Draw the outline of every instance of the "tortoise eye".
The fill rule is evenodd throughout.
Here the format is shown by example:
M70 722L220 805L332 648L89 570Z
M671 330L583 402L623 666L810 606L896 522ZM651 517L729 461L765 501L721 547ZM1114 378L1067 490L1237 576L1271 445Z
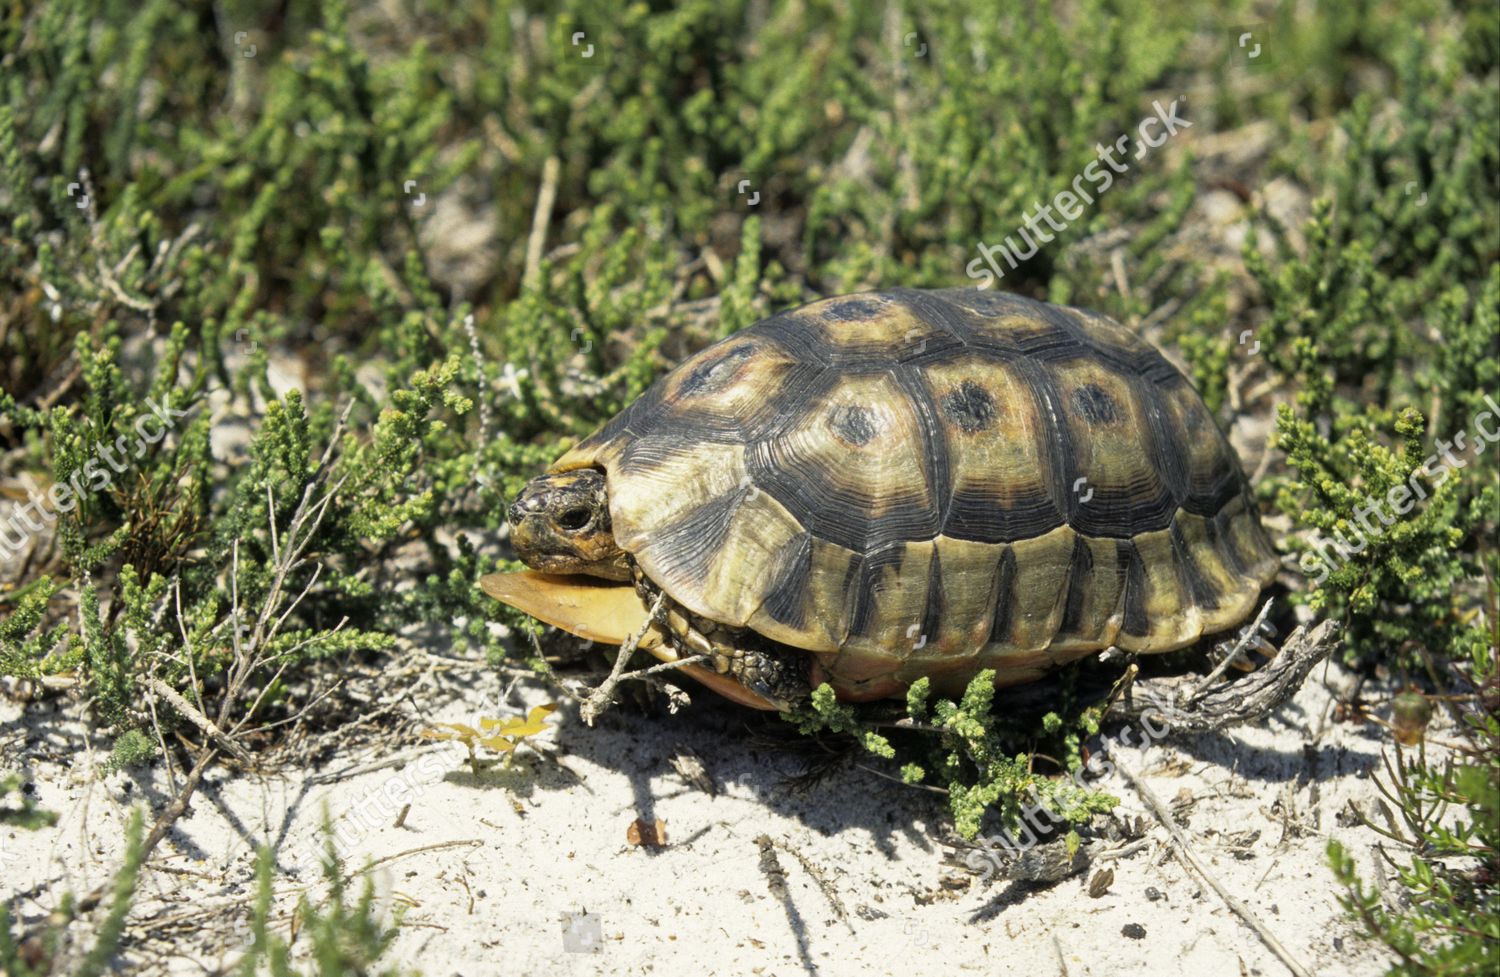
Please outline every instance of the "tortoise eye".
M590 510L583 508L573 508L565 511L559 518L558 522L561 528L570 531L576 531L582 529L589 523L591 516Z

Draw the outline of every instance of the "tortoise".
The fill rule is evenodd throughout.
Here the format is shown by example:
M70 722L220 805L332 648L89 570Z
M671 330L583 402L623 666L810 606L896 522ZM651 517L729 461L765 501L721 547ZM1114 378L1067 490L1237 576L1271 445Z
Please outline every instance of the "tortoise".
M894 289L821 300L763 320L697 352L525 486L507 512L515 552L530 569L481 580L490 595L586 638L616 643L640 630L642 647L667 660L706 655L689 673L732 699L764 709L787 709L824 681L846 702L899 696L921 676L942 694L958 694L979 671L993 668L997 687L1033 680L1052 668L1112 647L1141 654L1175 650L1244 622L1280 566L1235 455L1193 386L1156 348L1104 315L974 288Z

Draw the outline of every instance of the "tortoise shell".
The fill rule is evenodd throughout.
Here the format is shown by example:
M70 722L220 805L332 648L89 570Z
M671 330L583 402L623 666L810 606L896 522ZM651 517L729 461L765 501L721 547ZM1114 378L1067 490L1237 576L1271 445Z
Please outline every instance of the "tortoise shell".
M845 699L895 695L920 676L953 693L983 668L997 669L997 685L1035 679L1046 669L1113 645L1134 652L1171 651L1244 621L1279 567L1236 458L1194 388L1155 348L1103 315L970 288L881 291L824 300L763 320L693 355L551 467L554 473L592 466L605 471L615 540L668 596L703 618L749 629L817 656L813 679L830 681Z

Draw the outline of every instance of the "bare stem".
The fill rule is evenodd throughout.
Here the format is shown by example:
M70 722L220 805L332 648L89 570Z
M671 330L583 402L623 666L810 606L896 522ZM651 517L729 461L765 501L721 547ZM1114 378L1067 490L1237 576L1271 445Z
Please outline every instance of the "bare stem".
M1164 804L1141 780L1138 775L1118 763L1115 767L1132 786L1171 836L1181 856L1215 891L1230 909L1255 931L1262 941L1287 967L1297 977L1311 977L1311 973L1295 960L1281 943L1246 905L1227 891L1221 883L1212 875L1193 849Z
M615 689L625 678L652 671L648 668L626 676L625 666L647 632L653 624L665 598L665 593L658 593L645 623L621 645L612 669L604 682L584 697L579 713L587 725L592 725L597 717L607 710L613 701L612 697ZM680 667L686 662L675 662L670 664Z

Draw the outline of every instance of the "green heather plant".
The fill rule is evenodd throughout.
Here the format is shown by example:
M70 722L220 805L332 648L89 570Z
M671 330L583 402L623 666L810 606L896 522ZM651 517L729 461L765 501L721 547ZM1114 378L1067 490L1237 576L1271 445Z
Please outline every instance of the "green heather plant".
M1408 854L1404 864L1387 855L1403 891L1394 907L1364 885L1348 851L1331 841L1328 852L1348 908L1399 958L1393 975L1489 973L1499 966L1500 846L1500 699L1497 695L1497 525L1500 521L1500 445L1491 440L1500 369L1500 112L1493 46L1495 11L1470 14L1491 41L1489 51L1475 52L1473 35L1428 48L1407 41L1397 66L1397 112L1377 114L1375 101L1364 97L1339 117L1338 151L1324 160L1326 188L1295 248L1285 227L1268 219L1274 258L1247 244L1246 263L1264 295L1267 317L1257 333L1269 366L1295 394L1277 410L1277 441L1291 468L1260 487L1300 530L1284 542L1311 581L1296 597L1343 623L1350 660L1389 667L1451 701L1461 743L1456 756L1438 765L1424 751L1387 761L1385 823L1364 811L1360 816Z
M1475 613L1488 597L1485 578L1500 507L1500 452L1478 424L1500 389L1500 269L1495 235L1500 227L1500 104L1484 81L1421 60L1422 49L1408 45L1395 92L1405 112L1377 127L1367 100L1340 118L1349 146L1328 164L1330 196L1316 205L1299 255L1274 221L1275 258L1267 259L1248 243L1246 263L1264 294L1268 318L1256 333L1271 369L1285 378L1295 397L1277 410L1278 441L1293 471L1262 486L1279 508L1312 533L1286 543L1317 581L1305 594L1314 608L1344 620L1348 652L1411 667L1425 657L1465 667L1486 644L1493 650L1493 633ZM1335 535L1342 541L1367 543L1351 554L1314 545Z
M1401 886L1400 904L1390 906L1377 887L1366 885L1352 855L1336 841L1329 842L1329 857L1342 890L1341 902L1364 923L1369 932L1393 951L1399 961L1390 973L1403 975L1491 973L1500 965L1500 788L1500 675L1492 647L1476 643L1467 665L1479 691L1475 695L1456 697L1458 748L1441 764L1428 756L1424 737L1409 754L1398 742L1376 782L1389 804L1380 801L1378 812L1355 809L1356 816L1385 838L1379 850L1382 858Z
M242 951L235 960L234 972L245 977L343 977L352 973L393 977L414 972L378 963L396 936L402 914L399 908L388 922L376 902L374 883L366 876L355 899L348 892L349 874L333 852L331 828L325 823L324 831L329 847L322 866L326 893L318 902L304 894L298 902L292 941L303 940L307 964L292 963L292 943L280 935L271 918L274 858L269 849L260 849L256 864L256 892ZM143 860L143 817L138 809L126 825L124 861L110 888L108 907L93 927L83 928L77 899L67 893L46 924L18 945L7 906L0 904L0 972L12 977L41 977L55 972L61 956L68 960L76 977L93 977L119 971L118 955ZM87 945L72 945L69 938L81 936Z
M1032 754L1015 746L1040 738L1071 759L1069 774L1081 770L1078 749L1083 738L1099 733L1097 710L1066 712L1068 722L1056 711L1040 716L1040 736L1026 734L1024 722L1002 720L991 708L995 693L994 672L986 670L975 676L958 702L941 699L930 703L929 679L921 677L908 691L904 723L871 723L856 707L838 702L827 684L815 689L808 704L783 716L803 733L851 734L867 752L890 761L898 758L898 750L877 727L909 725L925 734L903 752L900 776L907 784L923 783L931 773L944 787L957 832L970 840L977 835L987 813L993 811L1009 826L1016 826L1024 805L1036 805L1054 813L1072 832L1095 814L1110 811L1118 801L1112 796L1062 779L1040 777L1034 772Z
M304 894L297 905L293 940L306 939L307 966L292 964L292 945L273 929L271 919L275 858L269 849L261 848L256 863L256 891L244 953L235 971L241 977L341 977L350 973L393 977L414 972L380 962L397 935L402 912L399 906L388 922L376 902L375 883L366 875L356 899L350 899L348 873L334 852L332 828L325 822L324 831L328 847L322 864L327 893L322 903L315 903Z
M701 345L807 298L870 287L964 285L981 241L996 244L1160 103L1180 102L1191 129L1143 159L999 287L1111 313L1179 350L1213 410L1274 417L1277 447L1257 492L1291 527L1277 543L1308 575L1292 598L1344 623L1350 662L1462 698L1469 721L1492 722L1495 653L1497 449L1461 454L1440 485L1431 464L1499 391L1500 17L1492 3L1200 4L1138 0L847 5L772 2L391 4L63 0L7 6L0 23L0 492L8 504L68 491L34 530L0 526L21 552L0 558L0 674L53 697L70 683L112 745L111 767L149 762L181 734L210 760L251 740L265 752L348 662L385 662L436 631L498 667L534 667L533 623L479 593L480 575L517 566L497 542L506 504L527 479ZM969 836L1039 797L1076 825L1112 800L1067 781L1099 720L1084 700L996 716L985 686L951 703L914 688L906 718L927 730L891 732L889 713L816 697L794 719L805 732L847 734L909 781L947 791L956 826ZM1211 261L1194 235L1216 219L1198 205L1226 187L1250 204L1244 260ZM1318 580L1312 554L1405 483L1425 492ZM1363 914L1386 938L1409 927L1427 960L1447 953L1431 898L1393 915ZM1235 41L1247 29L1265 42L1253 65ZM1273 179L1311 207L1274 206ZM1484 796L1460 784L1451 801L1480 811ZM1258 127L1271 155L1234 151Z
M97 977L113 969L113 959L120 945L143 859L143 817L138 809L131 816L126 827L123 862L111 885L109 906L99 919L91 936L89 949L78 953L72 973L80 977ZM53 965L65 945L65 929L77 916L77 907L71 894L64 894L57 911L42 929L19 945L15 937L8 906L0 904L0 972L15 977L40 977L53 972Z

